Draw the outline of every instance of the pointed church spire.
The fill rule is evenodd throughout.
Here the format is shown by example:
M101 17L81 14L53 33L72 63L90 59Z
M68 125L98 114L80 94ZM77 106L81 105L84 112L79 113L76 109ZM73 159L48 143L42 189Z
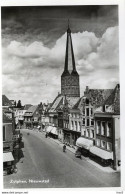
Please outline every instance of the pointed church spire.
M73 48L71 33L70 25L69 24L69 20L68 20L67 37L66 44L66 48L65 61L64 70L61 76L61 93L62 95L66 95L68 97L79 97L80 95L79 79L79 75L76 70L75 61L74 53Z
M75 61L73 47L71 34L71 30L69 24L69 18L68 20L68 24L67 35L66 48L65 61L64 72L67 74L69 74L69 65L73 66L72 67L72 70L71 68L73 75L74 73L77 74L76 70ZM71 60L69 63L70 56L68 55L71 55Z

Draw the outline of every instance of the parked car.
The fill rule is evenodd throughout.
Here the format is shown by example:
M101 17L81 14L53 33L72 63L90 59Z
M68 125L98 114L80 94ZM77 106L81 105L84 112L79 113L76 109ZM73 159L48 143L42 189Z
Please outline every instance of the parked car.
M79 158L81 158L81 149L82 148L78 147L75 153L75 156Z

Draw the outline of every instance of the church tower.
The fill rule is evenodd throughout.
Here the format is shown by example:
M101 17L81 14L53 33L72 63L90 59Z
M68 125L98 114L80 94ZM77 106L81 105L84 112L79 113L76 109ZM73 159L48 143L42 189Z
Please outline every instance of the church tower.
M79 80L79 75L76 70L75 61L74 55L72 42L71 31L69 27L69 25L68 24L67 35L66 48L65 61L64 70L61 76L61 94L64 95L68 96L69 97L80 97L80 93Z

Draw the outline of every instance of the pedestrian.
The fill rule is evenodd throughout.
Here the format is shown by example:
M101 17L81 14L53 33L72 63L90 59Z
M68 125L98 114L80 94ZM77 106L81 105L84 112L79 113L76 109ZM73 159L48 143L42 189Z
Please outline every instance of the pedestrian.
M63 152L67 151L66 150L66 145L64 143L63 148Z

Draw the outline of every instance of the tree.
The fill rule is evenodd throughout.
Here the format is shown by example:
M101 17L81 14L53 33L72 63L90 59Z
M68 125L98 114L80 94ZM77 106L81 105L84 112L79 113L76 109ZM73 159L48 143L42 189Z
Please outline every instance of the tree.
M19 100L17 104L17 108L21 108L22 107L21 102L21 100Z
M16 108L16 101L14 101L14 105Z

